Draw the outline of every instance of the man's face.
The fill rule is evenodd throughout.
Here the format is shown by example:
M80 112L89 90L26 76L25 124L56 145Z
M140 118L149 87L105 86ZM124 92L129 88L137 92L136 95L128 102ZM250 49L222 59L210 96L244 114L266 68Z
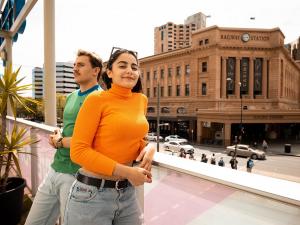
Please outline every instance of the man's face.
M97 81L97 76L100 69L101 68L97 67L93 68L89 60L89 57L87 56L78 56L75 61L73 70L74 78L75 82L80 85L88 84L89 83L93 81Z

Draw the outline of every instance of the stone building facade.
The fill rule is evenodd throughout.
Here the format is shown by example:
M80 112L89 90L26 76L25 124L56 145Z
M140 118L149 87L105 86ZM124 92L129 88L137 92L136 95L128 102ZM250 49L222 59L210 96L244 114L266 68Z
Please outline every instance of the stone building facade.
M291 57L288 51L284 46L284 35L279 28L269 29L258 29L228 28L213 26L192 33L191 45L181 49L146 57L141 59L141 70L144 93L149 97L148 116L151 130L155 131L158 117L160 122L170 124L159 127L162 135L179 134L199 143L213 143L227 145L231 143L236 135L244 143L258 142L265 138L272 140L284 138L296 139L300 137L299 131L300 127L300 68Z

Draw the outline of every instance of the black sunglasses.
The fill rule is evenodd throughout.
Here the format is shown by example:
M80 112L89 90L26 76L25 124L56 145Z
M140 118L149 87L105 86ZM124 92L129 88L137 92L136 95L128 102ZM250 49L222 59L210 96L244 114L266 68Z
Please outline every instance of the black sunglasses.
M111 53L109 59L110 60L113 54L118 51L130 52L134 54L136 57L137 59L138 57L138 52L136 51L134 51L118 47L113 47L111 51Z

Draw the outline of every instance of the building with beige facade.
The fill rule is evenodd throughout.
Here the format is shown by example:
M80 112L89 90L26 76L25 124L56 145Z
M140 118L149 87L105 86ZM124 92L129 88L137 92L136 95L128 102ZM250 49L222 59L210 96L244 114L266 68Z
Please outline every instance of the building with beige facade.
M154 54L158 54L186 47L191 45L191 40L192 32L206 27L206 16L200 12L190 16L186 19L184 24L174 24L173 22L169 22L154 29Z
M160 123L170 123L160 127L161 135L178 134L200 143L231 144L235 136L240 137L243 143L259 142L263 139L275 140L287 138L292 140L299 138L300 122L300 67L295 62L288 51L284 46L284 35L279 28L268 29L228 28L214 26L191 33L191 46L147 57L141 59L142 78L144 93L149 97L148 112L148 119L150 123L150 130L155 131L157 124L157 115L160 119ZM158 101L160 105L159 110L157 106Z

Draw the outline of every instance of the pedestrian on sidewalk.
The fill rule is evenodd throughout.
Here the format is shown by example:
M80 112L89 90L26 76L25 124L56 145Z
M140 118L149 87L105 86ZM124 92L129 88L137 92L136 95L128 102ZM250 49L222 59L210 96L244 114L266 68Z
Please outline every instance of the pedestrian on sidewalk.
M232 157L229 163L231 164L231 168L234 169L236 169L237 171L237 166L238 162L236 158Z
M252 169L254 165L253 159L252 161L251 157L249 157L247 161L246 168L247 168L247 172L251 173L252 171Z
M214 165L216 164L215 154L213 153L210 160L211 164Z
M182 149L181 148L179 155L179 157L186 158L186 154L184 150Z
M262 145L264 151L266 152L268 148L268 144L264 138Z
M218 166L224 167L225 165L225 164L222 156L218 162Z
M201 160L201 162L207 163L208 159L207 160L206 154L202 153Z

